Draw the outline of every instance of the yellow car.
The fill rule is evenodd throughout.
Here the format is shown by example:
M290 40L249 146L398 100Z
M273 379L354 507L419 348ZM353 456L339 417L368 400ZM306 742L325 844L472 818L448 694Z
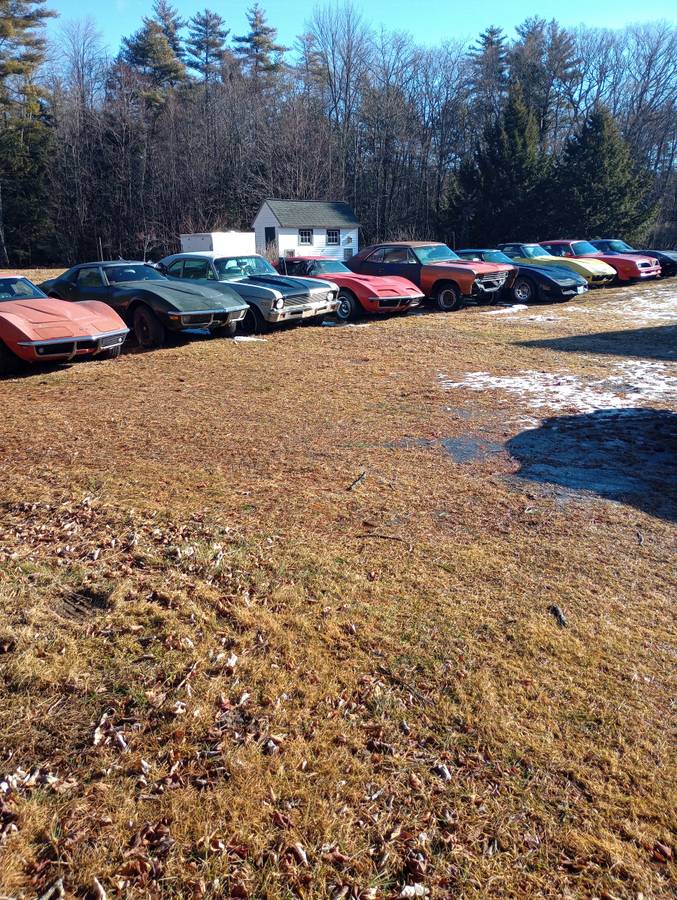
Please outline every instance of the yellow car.
M498 248L517 263L529 264L541 266L559 266L572 270L584 277L591 287L596 287L612 283L616 277L616 270L603 261L594 259L583 259L555 256L539 244L508 243L510 244L500 244Z

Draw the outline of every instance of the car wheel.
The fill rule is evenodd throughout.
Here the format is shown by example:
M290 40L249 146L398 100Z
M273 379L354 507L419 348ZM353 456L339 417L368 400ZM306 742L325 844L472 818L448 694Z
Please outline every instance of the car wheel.
M137 340L140 346L146 349L161 347L165 340L165 328L154 313L146 305L138 305L134 311L133 316L133 329Z
M263 317L258 308L252 305L249 309L243 321L242 330L244 334L253 335L265 333L269 330L270 326Z
M460 291L457 286L451 283L445 283L436 288L435 293L435 301L439 310L447 312L459 309L462 303L462 299Z
M356 317L358 310L358 304L355 297L351 292L344 290L340 290L338 296L338 305L335 314L336 318L341 322L348 322Z
M512 294L513 300L519 303L526 304L533 302L537 299L537 292L536 287L530 279L522 277L518 277L515 281L512 287Z
M217 326L212 326L210 329L211 334L216 337L220 337L233 338L237 331L237 321L233 321Z
M19 366L19 360L5 345L1 340L0 343L0 376L4 376L14 374L17 370Z

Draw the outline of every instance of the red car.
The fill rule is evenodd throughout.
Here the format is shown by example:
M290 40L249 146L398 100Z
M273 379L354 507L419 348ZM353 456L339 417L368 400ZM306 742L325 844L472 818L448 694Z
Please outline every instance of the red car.
M315 278L335 283L339 288L339 303L335 314L340 321L347 321L362 312L373 314L383 314L397 312L405 312L419 305L424 296L420 289L403 277L374 277L353 272L340 261L314 257L280 258L278 269L284 275Z
M76 303L50 298L24 276L0 274L0 375L14 370L20 360L29 363L43 360L53 362L66 361L80 356L118 357L129 330L119 315L106 304L94 301Z
M603 252L588 241L572 240L540 241L543 247L555 256L570 258L591 258L598 259L608 264L616 271L618 282L626 282L660 277L661 267L656 259L648 256Z

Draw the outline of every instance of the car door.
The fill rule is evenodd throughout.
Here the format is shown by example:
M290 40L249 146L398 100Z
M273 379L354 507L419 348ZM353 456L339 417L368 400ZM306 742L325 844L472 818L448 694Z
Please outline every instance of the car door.
M360 273L371 275L381 275L385 274L383 268L384 248L378 248L361 262L359 269Z
M109 302L110 294L110 289L107 285L99 267L86 267L78 271L70 299L81 301L88 300L95 300L103 302Z
M410 248L406 247L393 247L384 249L382 268L384 270L379 274L390 276L402 277L419 286L421 281L420 275L422 266Z

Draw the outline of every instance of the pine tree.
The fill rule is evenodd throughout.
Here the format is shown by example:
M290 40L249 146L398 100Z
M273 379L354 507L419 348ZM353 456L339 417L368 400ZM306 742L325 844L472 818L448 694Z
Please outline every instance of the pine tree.
M206 83L213 81L218 75L227 52L225 43L230 31L224 27L224 21L218 14L206 8L202 13L198 13L189 20L189 36L186 43L187 59L188 65L200 74Z
M623 139L609 111L600 105L587 118L580 132L570 138L556 168L549 197L560 233L574 237L583 235L591 237L621 234L628 240L643 230L652 218L653 210L648 198L651 181L637 172L628 146Z
M128 65L149 81L154 88L163 89L174 85L185 77L185 67L172 48L159 23L150 19L145 19L143 27L130 38L123 38L123 46L120 57Z
M244 70L257 82L263 76L271 75L280 71L283 65L282 56L287 48L275 42L278 30L267 24L264 12L256 2L248 11L247 17L250 28L248 35L237 36L233 39L236 45L235 52L242 62Z
M153 9L154 14L152 21L157 22L167 40L170 47L177 59L184 61L185 51L179 33L188 23L179 15L178 10L169 3L168 0L156 0ZM148 23L149 19L144 18L144 24Z
M468 207L468 200L472 199L472 231L487 247L508 239L516 234L525 239L532 235L541 210L541 197L545 166L538 148L538 132L534 118L525 105L520 85L516 83L511 86L505 108L500 119L486 127L483 141L476 154L474 165L465 167L459 174L460 197L456 202Z
M506 45L506 38L501 28L490 25L480 36L476 44L469 52L471 72L471 83L478 111L484 122L498 116L505 98L508 81L508 49Z
M44 0L0 0L0 111L2 115L0 122L0 265L9 265L8 245L12 237L12 224L17 218L17 203L27 200L26 191L32 198L39 194L44 176L44 160L40 149L46 144L45 124L42 119L42 105L43 93L35 83L34 76L45 56L45 43L43 31L46 20L56 14L45 7ZM28 242L30 233L44 223L47 213L45 209L32 205L24 220L24 228L16 233L16 241Z

